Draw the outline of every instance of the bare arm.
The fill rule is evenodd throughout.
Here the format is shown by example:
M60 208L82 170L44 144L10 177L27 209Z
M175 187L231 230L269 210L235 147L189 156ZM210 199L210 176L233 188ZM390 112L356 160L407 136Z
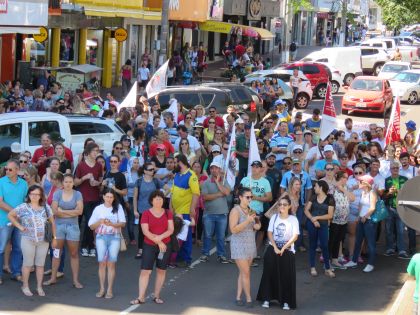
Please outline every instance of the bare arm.
M193 219L195 216L195 210L198 203L199 195L193 194L192 199L190 210L190 215Z
M133 209L135 217L138 218L139 216L138 209L137 211L138 203L138 187L135 187L133 193Z
M9 211L8 216L8 218L13 225L14 226L20 230L20 231L24 231L26 229L20 223L18 219L18 217L15 211Z
M319 220L331 220L333 216L334 211L334 207L333 206L329 206L328 209L328 213L326 214L325 215L312 217L313 219L318 221Z
M253 221L256 215L254 213L252 216L248 216L248 220L246 220L243 222L239 224L238 225L239 219L239 214L237 210L233 210L230 212L229 219L229 227L231 231L232 234L236 234L239 233L246 228L247 225L252 221Z
M265 202L271 202L272 200L272 192L268 192L263 195L265 196L257 197L259 196L254 196L253 199L258 201Z

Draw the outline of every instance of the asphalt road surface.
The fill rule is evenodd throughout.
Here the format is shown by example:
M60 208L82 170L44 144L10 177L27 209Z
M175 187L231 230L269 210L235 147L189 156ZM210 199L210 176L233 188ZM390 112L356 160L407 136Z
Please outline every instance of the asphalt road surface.
M97 266L95 258L81 257L80 279L86 288L79 290L72 287L71 275L68 261L66 262L65 275L56 285L44 288L47 296L24 297L20 290L20 284L5 277L4 285L0 286L0 314L26 314L30 312L37 314L128 314L133 313L156 314L275 314L284 312L278 304L272 303L270 309L262 309L259 302L251 309L234 306L236 287L237 269L234 264L223 265L217 262L214 253L209 262L201 263L197 260L200 255L200 249L194 245L193 260L193 268L168 270L166 282L161 297L165 302L162 306L155 304L149 296L146 304L138 306L130 306L129 301L137 296L140 261L134 259L135 247L129 245L129 251L120 254L117 266L117 277L114 288L114 298L110 300L95 298L98 289ZM383 256L384 246L383 242L378 242L376 270L369 274L363 274L362 268L336 271L336 279L330 279L323 275L321 265L317 263L319 276L314 278L309 275L308 253L297 253L297 310L289 312L293 314L386 314L396 297L406 277L405 271L409 261ZM252 268L252 296L256 295L262 272L262 260L259 267ZM31 289L35 290L35 275L31 274ZM148 295L152 292L153 286L149 286Z

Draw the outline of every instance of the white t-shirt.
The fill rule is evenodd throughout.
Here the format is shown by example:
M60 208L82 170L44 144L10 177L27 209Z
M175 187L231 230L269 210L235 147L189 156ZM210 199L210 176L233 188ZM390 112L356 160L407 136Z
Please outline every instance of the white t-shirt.
M202 117L197 117L195 118L195 122L198 123L204 124L204 122L207 117L205 116L200 116Z
M406 178L410 179L414 177L417 176L417 172L418 172L417 168L414 167L410 165L407 170L404 170L401 166L400 169L399 175L401 176L408 177Z
M374 188L376 190L384 190L385 188L385 178L381 175L379 173L375 176L374 177L371 175L373 177L374 181L373 189Z
M295 216L289 215L287 219L282 219L279 214L274 214L271 218L269 222L268 231L272 232L274 241L279 249L280 249L295 235L299 235L299 224L297 219ZM295 252L294 244L292 244L289 251Z
M313 146L315 147L310 148L306 155L305 162L305 163L309 163L306 161L308 161L314 158L315 156L315 161L312 165L308 167L308 174L309 174L311 179L314 180L316 180L315 164L317 160L323 159L322 158L319 147L317 146Z
M189 229L188 229L191 224L191 221L187 220L183 220L184 223L181 230L177 236L177 239L184 241L186 241L188 234Z
M115 224L115 223L119 223L126 222L125 215L123 209L121 205L119 205L117 213L112 213L113 208L107 208L103 203L95 208L90 219L89 220L88 225L90 226L96 223L102 219L107 219L111 222ZM96 228L95 232L102 235L109 234L115 234L120 232L119 229L113 228L115 227L104 225L106 224L102 224Z
M190 135L188 135L187 138L190 147L192 151L196 152L196 151L201 149L201 148L200 144L196 138ZM179 150L179 144L181 140L181 137L178 137L175 142L174 145L175 152L178 152Z

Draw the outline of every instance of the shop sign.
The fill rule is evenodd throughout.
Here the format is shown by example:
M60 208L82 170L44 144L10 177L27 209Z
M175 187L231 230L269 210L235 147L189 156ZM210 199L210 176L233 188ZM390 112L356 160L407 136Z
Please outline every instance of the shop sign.
M327 13L329 12L318 12L317 14L317 18L326 19L328 19L329 14Z
M64 91L75 91L79 88L80 84L85 83L84 78L85 80L84 74L73 73L57 72L56 79L62 86Z
M209 0L210 7L209 10L209 20L223 21L223 12L224 0Z
M171 0L169 8L169 20L174 21L184 21L203 22L209 19L209 0Z
M127 30L126 30L123 28L117 28L114 33L114 38L119 42L123 42L127 39L128 35Z
M45 27L41 27L39 31L39 34L33 34L33 36L34 40L40 43L42 43L48 39L48 31Z
M229 34L233 30L232 26L234 25L227 23L222 23L214 21L207 21L203 23L200 23L200 30L212 32L215 32Z
M248 20L260 20L261 18L262 8L262 4L261 0L249 0L248 3Z
M8 0L0 0L0 13L7 13L7 8Z

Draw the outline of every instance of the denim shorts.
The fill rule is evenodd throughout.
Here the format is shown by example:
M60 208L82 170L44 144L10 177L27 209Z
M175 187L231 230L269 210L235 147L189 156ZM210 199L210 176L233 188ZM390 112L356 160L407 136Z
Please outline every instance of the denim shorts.
M96 246L97 256L98 262L117 262L118 255L120 248L120 234L112 234L106 235L96 234Z
M80 241L80 231L79 227L77 223L57 223L56 226L56 235L58 240L62 240L73 241L77 242Z
M356 208L352 208L350 207L349 215L348 218L348 222L357 222L359 217L359 210Z

